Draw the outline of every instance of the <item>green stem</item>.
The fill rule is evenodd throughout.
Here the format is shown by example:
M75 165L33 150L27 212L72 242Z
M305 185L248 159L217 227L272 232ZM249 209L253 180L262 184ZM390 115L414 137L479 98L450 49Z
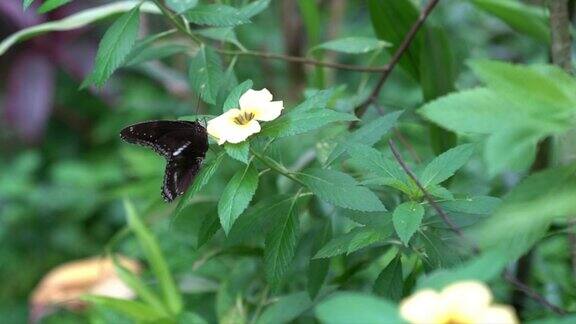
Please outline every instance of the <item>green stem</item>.
M288 170L286 168L276 161L268 157L262 155L255 150L251 147L250 146L250 151L253 155L255 157L271 169L288 178L298 183L303 186L305 186L305 185L301 180L296 177Z

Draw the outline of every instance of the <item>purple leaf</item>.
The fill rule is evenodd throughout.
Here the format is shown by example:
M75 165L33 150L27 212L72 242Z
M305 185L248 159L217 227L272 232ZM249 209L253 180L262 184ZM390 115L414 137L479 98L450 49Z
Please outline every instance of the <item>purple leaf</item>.
M39 52L28 50L17 55L11 65L11 68L8 73L7 84L7 92L5 98L5 116L8 123L24 141L31 143L37 142L42 136L48 119L52 109L55 71L49 60Z

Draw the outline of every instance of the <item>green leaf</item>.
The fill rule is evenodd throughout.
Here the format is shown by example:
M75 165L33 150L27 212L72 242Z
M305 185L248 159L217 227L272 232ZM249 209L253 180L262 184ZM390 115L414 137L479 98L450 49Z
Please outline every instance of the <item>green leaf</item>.
M143 48L139 48L136 52L137 44L128 56L123 65L126 66L132 66L155 60L160 60L180 53L184 53L188 51L190 47L177 43L166 43L162 44L150 46L146 46Z
M35 1L33 0L23 0L23 9L25 10L30 7L30 5Z
M140 13L138 5L130 11L125 13L116 20L105 33L99 45L93 69L89 76L83 82L82 87L86 87L90 85L103 86L116 69L123 64L124 61L129 54L138 36L139 22Z
M521 126L541 130L547 132L557 132L567 127L566 122L549 115L547 116L542 115L534 116L526 110L527 106L522 103L513 102L488 89L482 88L463 91L442 97L423 106L418 112L428 119L443 127L459 133L475 133L488 134L497 132L503 129Z
M129 227L137 237L139 244L143 251L158 282L162 292L165 304L173 315L179 314L183 306L182 298L172 276L156 239L152 234L145 226L140 219L130 201L126 200L124 203L127 215Z
M158 296L148 287L135 274L123 267L119 259L115 255L111 255L114 263L115 270L118 275L124 283L132 289L137 295L140 298L148 305L164 316L169 316L169 312Z
M540 131L526 128L508 128L490 136L485 146L484 157L488 167L488 175L492 177L503 171L509 170L512 171L523 171L528 169L532 164L535 158L537 146L539 139L546 136L546 133L541 133Z
M218 41L223 42L227 42L232 44L241 49L244 49L237 37L233 27L212 27L210 28L206 28L195 31L198 34L204 37Z
M327 258L346 253L349 254L368 246L378 243L383 243L389 239L393 232L388 220L387 225L370 225L357 227L345 234L335 237L320 249L314 256L315 259L323 258Z
M377 196L367 188L359 185L354 178L347 174L338 171L325 169L310 169L305 172L297 175L300 180L315 194L321 199L340 207L362 211L385 211L386 209Z
M451 149L438 156L427 165L423 171L420 177L421 184L426 188L439 184L454 175L455 172L466 164L474 151L474 145L470 144L464 144Z
M369 122L345 137L344 141L338 144L331 153L325 164L326 165L330 164L346 151L346 148L360 144L371 146L380 141L390 130L396 123L403 111L398 111L377 118Z
M178 13L182 13L193 8L198 4L198 0L166 0L166 5L171 9Z
M258 172L252 164L250 164L235 174L224 189L218 203L218 213L222 227L227 235L238 217L248 206L258 186Z
M393 301L398 301L402 298L403 292L403 276L401 259L401 255L399 253L380 273L377 278L374 284L373 291L380 296Z
M307 273L307 289L309 296L313 299L317 297L326 279L329 268L329 259L316 259L311 257L309 261ZM312 248L313 255L317 253L320 249L323 246L329 242L332 237L332 225L329 220L325 220L322 228L319 234L315 236L314 242Z
M313 110L321 110L328 107L330 101L335 94L336 90L335 88L329 88L331 89L321 90L316 92L311 96L306 99L306 100L290 110L290 113L300 113L307 112Z
M298 292L278 297L276 302L266 308L256 322L256 324L265 324L288 323L293 321L300 315L312 307L313 304L306 292Z
M352 54L361 54L370 52L375 50L379 50L385 47L392 46L388 43L374 38L362 37L347 37L343 38L334 40L323 43L314 47L311 51L322 49L345 53Z
M366 145L359 144L353 145L352 144L346 147L351 157L353 162L360 167L379 176L378 183L395 188L409 194L417 190L419 190L407 176L399 164L387 158L379 151Z
M214 50L209 47L201 46L196 55L190 60L189 76L191 85L194 91L199 94L204 101L210 104L215 104L218 93L224 79L224 73L221 68L221 63L219 57Z
M298 197L295 195L289 208L283 211L277 220L276 224L266 236L264 252L264 262L267 282L275 289L279 288L285 275L289 268L295 253L296 245L298 241L300 229L299 226L299 206L297 205Z
M246 141L239 143L235 144L231 143L226 143L224 146L225 150L228 155L234 159L239 161L245 164L248 164L249 158L249 153L250 145L248 141Z
M413 25L417 21L419 14L418 10L411 0L398 0L392 1L368 0L368 6L373 28L376 34L379 39L388 41L394 45L388 48L389 53L395 53ZM413 41L411 45L399 61L400 66L411 76L416 80L420 80L420 60L422 48L422 34L418 33Z
M504 252L500 251L489 251L471 259L462 264L450 269L439 269L426 276L422 276L418 281L417 285L418 289L432 289L439 290L450 284L460 281L473 280L486 282L497 278L510 260Z
M472 0L472 3L477 7L491 14L500 19L513 29L528 36L545 43L550 43L550 33L547 14L546 11L540 8L522 3L519 1L485 0Z
M574 92L576 88L574 79L568 75L562 76L552 76L547 73L534 67L512 64L504 62L485 60L476 60L468 63L474 72L481 80L485 82L490 89L513 101L519 101L531 105L523 108L525 110L532 106L536 113L540 111L544 111L552 113L565 111L574 109L576 105L576 96ZM566 83L565 78L573 81ZM571 84L567 88L566 84Z
M346 292L340 292L333 295L316 307L316 315L322 323L333 324L368 323L402 323L403 321L399 318L397 306L385 300L373 296L356 293Z
M266 9L269 5L271 0L255 0L257 1L253 1L247 5L244 6L240 9L241 13L244 17L251 18L257 15Z
M190 204L195 194L199 192L208 182L212 177L216 171L219 167L225 155L224 152L221 152L213 159L204 162L202 167L196 176L193 183L180 200L174 212L173 217L177 217L184 208L189 204Z
M131 10L136 6L140 5L142 1L127 0L104 5L79 12L59 20L55 20L22 29L6 38L0 44L0 56L4 54L10 47L19 42L33 37L42 35L50 32L71 30L80 28L113 15ZM160 13L159 9L154 5L150 3L143 3L139 11L149 13Z
M396 232L403 243L407 246L410 239L413 235L419 228L421 224L425 211L422 205L416 202L412 201L408 201L400 205L394 210L393 215L393 222Z
M266 136L277 138L296 135L311 131L332 123L337 122L352 121L357 119L353 114L338 112L327 109L301 113L291 112L273 121L267 123L263 125L261 133Z
M43 3L37 10L39 14L44 14L56 9L72 1L73 0L47 0L43 2Z
M502 201L498 198L487 196L477 196L475 197L463 198L450 201L442 202L440 204L442 208L450 212L464 213L482 215L491 215Z
M137 301L102 296L90 295L82 297L83 300L118 312L127 316L133 320L140 321L158 321L166 317L163 314L158 312L150 306Z
M252 80L247 80L234 87L226 99L223 106L223 112L227 111L234 108L239 108L239 100L242 95L246 92L252 88L253 84Z
M420 53L420 81L425 101L428 101L449 93L453 91L455 87L456 69L456 64L450 41L446 32L443 28L433 26L429 26L423 29L423 43L426 49Z
M209 324L209 322L199 315L195 313L187 311L180 315L178 321L179 319L178 324Z
M497 211L492 216L470 230L467 234L481 245L482 250L491 248L500 249L507 252L510 259L514 259L520 256L545 235L548 227L555 218L568 216L576 207L576 165L553 168L531 175L523 181L507 195Z
M199 5L185 12L186 18L191 22L199 25L218 26L236 26L250 22L250 19L243 14L240 10L226 5L218 4L210 4L206 5Z

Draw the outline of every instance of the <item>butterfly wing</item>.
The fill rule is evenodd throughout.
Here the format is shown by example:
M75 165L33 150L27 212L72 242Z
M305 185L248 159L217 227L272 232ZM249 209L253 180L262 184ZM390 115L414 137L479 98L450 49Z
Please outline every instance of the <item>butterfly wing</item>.
M190 158L184 155L178 155L170 159L167 164L165 172L164 181L162 189L162 195L165 201L170 202L174 200L177 197L183 194L192 183L200 168L202 161L202 157Z
M149 147L166 158L167 162L162 190L162 194L165 200L169 202L173 201L178 196L183 194L190 185L198 172L205 154L208 149L208 142L206 129L197 122L181 121L150 121L132 125L123 129L120 134L122 139L130 143L136 144Z
M120 133L121 138L127 142L152 148L154 151L168 159L176 152L182 152L184 147L193 149L197 154L204 155L208 148L207 139L207 134L205 128L197 122L183 121L166 121L160 120L158 121L149 121L131 125L123 129Z

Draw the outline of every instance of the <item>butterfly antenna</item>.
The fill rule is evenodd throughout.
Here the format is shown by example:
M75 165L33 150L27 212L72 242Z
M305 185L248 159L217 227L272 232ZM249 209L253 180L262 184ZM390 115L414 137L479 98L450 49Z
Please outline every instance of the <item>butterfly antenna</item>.
M197 95L196 108L196 113L195 111L196 120L198 120L198 117L200 105L200 94Z

